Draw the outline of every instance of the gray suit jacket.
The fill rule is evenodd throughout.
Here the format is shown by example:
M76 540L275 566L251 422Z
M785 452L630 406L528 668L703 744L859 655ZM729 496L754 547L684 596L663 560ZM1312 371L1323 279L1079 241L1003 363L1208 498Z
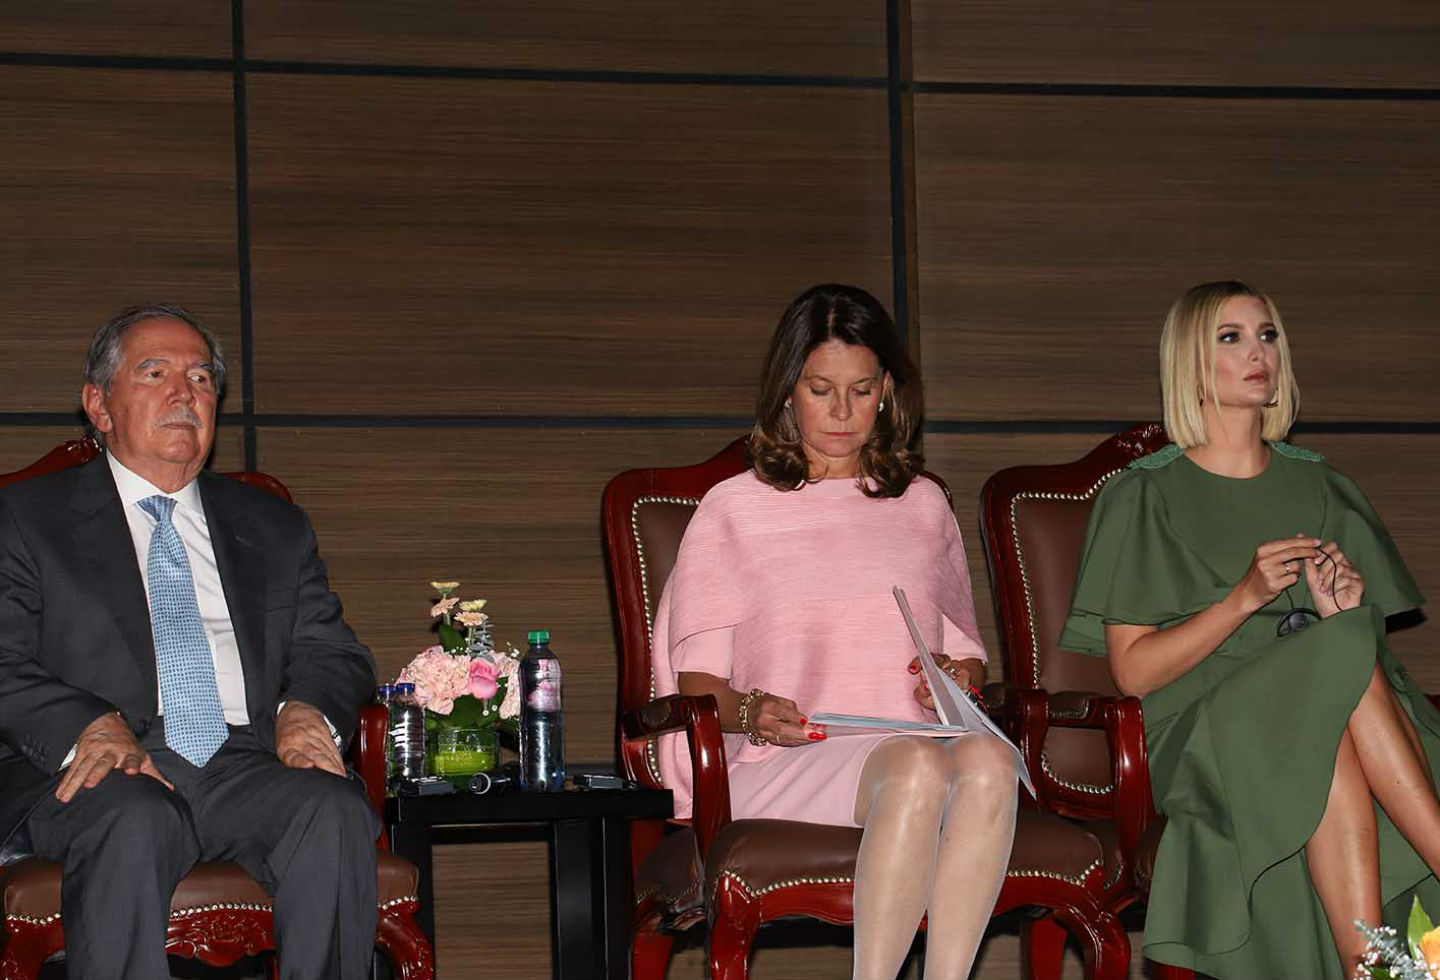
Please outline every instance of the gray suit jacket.
M102 714L117 709L139 737L155 722L158 698L155 660L147 600L132 539L108 463L103 456L88 464L0 489L0 866L23 855L26 841L15 833L37 801L58 784L61 763L85 726ZM309 520L297 506L240 483L202 471L199 488L243 666L247 707L254 731L263 744L274 746L276 709L281 700L300 700L321 709L347 741L354 730L360 705L370 698L376 678L372 657L344 621L339 600L330 589Z

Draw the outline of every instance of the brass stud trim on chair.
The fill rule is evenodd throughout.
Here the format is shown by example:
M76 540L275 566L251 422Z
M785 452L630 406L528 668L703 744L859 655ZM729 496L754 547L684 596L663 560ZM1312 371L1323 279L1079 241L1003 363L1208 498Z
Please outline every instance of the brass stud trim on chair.
M639 512L642 505L653 503L684 505L698 507L701 499L697 498L662 495L647 495L638 498L632 505L630 523L640 571L640 580L642 592L642 607L646 624L646 636L652 636L654 624L651 609L651 597L648 585L648 568L643 541L639 527ZM646 743L646 765L656 785L663 785L663 779L659 771L657 743L652 739ZM648 658L650 671L649 684L649 699L654 700L656 692L653 659Z
M1051 764L1048 756L1043 747L1040 754L1041 768L1046 777L1053 782L1070 790L1082 793L1100 796L1107 795L1114 791L1113 784L1099 785L1078 782L1069 780L1056 773Z
M727 870L721 873L721 877L729 878L755 899L770 893L787 888L799 886L854 883L854 876L806 876L778 881L757 889L736 872ZM1077 876L1071 876L1051 870L1033 869L1008 869L1005 877L1030 878L1045 878L1063 881L1082 888L1085 883L1103 864L1102 859L1096 859Z
M248 911L267 912L272 911L272 906L268 904L254 903L234 903L224 902L172 910L169 917L173 920L218 911Z
M32 916L21 913L8 913L5 917L6 922L15 922L37 926L44 926L56 921L60 918L60 913L58 912L47 916L41 917Z
M727 871L721 873L721 877L728 878L736 883L752 897L758 898L770 893L791 887L802 886L836 884L854 884L854 876L804 876L775 882L757 889L736 872Z
M205 905L172 910L169 915L170 919L180 919L196 915L220 911L247 911L268 912L273 910L270 904L250 903L214 903ZM48 925L60 919L62 914L57 912L43 917L32 916L22 913L8 913L5 917L5 922L16 922L34 926ZM383 912L401 904L412 903L418 904L418 896L413 895L397 898L377 905L378 909Z
M1026 869L1010 870L1006 871L1006 877L1035 878L1045 878L1063 881L1082 888L1085 883L1097 870L1103 866L1103 859L1097 858L1077 876L1066 875L1052 870L1032 870Z
M698 876L689 883L684 890L668 899L669 903L676 904L683 903L685 899L691 895L700 891L703 885L703 876ZM646 888L636 894L635 901L637 905L646 899L653 897L662 897L663 887L655 885Z
M1109 877L1105 881L1102 885L1102 890L1108 891L1118 883L1123 876L1126 869L1126 863L1124 860L1116 861L1116 866Z
M1018 503L1024 500L1051 500L1082 501L1092 499L1106 482L1124 470L1116 469L1106 473L1083 493L1071 493L1052 491L1018 493L1010 500L1010 520L1018 566L1021 574L1031 645L1032 682L1036 689L1040 687L1039 641L1033 591L1018 528ZM1042 769L1046 776L1059 785L1073 791L1098 796L1113 793L1113 784L1099 785L1077 782L1061 778L1052 768L1043 747L1040 752Z

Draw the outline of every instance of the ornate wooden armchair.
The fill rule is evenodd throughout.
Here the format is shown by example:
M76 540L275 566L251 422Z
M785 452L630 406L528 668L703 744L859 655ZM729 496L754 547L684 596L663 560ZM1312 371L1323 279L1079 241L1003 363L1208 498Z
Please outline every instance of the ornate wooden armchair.
M633 971L637 980L663 977L675 935L708 920L710 969L713 980L744 980L752 943L759 925L782 917L807 916L842 925L853 923L852 889L861 830L786 821L731 819L724 751L715 700L677 695L655 700L649 638L655 607L675 560L681 538L698 501L711 486L747 468L740 439L697 466L628 471L611 480L604 493L603 520L620 648L619 747L627 777L650 786L663 787L652 742L661 733L686 732L694 773L694 819L687 825L636 827L633 837L637 903ZM1051 915L1079 941L1084 952L1087 978L1124 976L1129 964L1129 941L1103 900L1105 862L1100 842L1084 828L1047 813L1022 811L1010 867L995 910L997 914L1025 905ZM1058 958L1053 969L1035 973L1042 977L1059 977Z
M993 475L982 490L982 527L1005 657L1007 722L1030 766L1041 810L1078 820L1105 844L1104 902L1115 913L1147 896L1155 854L1165 822L1153 809L1139 699L1120 697L1104 660L1063 650L1056 645L1066 615L1092 503L1104 484L1133 460L1160 449L1167 441L1162 426L1149 422L1107 439L1081 460L1061 465L1011 467ZM1049 922L1031 923L1027 938L1031 960L1039 966L1059 962L1066 936ZM1157 978L1192 978L1192 972L1156 963Z
M275 949L270 896L235 863L203 861L180 882L172 898L166 952L221 967ZM0 980L33 980L43 963L65 947L60 907L61 866L57 863L32 857L0 869L4 908ZM389 852L383 830L379 844L377 949L385 955L401 980L433 980L434 966L432 948L412 917L418 906L416 867ZM362 709L350 760L364 781L368 797L382 819L385 799L384 735L387 721L383 707L371 705ZM85 463L101 453L100 445L90 438L65 443L28 468L0 476L0 486ZM290 493L278 480L263 473L247 472L227 475L290 501Z

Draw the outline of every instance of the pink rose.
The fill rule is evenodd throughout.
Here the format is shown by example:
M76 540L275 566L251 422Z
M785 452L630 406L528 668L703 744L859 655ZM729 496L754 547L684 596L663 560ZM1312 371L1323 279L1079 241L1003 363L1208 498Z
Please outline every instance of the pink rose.
M456 698L465 694L469 685L470 658L466 656L453 656L444 652L442 646L436 645L425 649L400 672L398 682L415 684L417 701L426 709L442 715L450 715Z
M465 692L481 700L487 700L495 696L498 690L498 685L497 681L498 673L496 665L483 655L471 660L468 669L468 685Z

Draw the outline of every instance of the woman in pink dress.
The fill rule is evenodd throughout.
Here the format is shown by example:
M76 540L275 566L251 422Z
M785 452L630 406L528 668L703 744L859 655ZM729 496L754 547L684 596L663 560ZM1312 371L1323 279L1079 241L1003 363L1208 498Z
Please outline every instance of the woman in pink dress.
M937 662L962 686L983 681L986 656L976 626L964 548L945 494L934 482L920 477L924 459L910 448L924 407L920 379L882 305L857 287L822 285L801 294L784 313L770 345L749 446L753 469L713 487L696 509L658 608L652 643L658 694L715 695L726 739L732 811L736 818L771 818L863 827L855 881L854 977L894 978L909 949L922 916L929 914L925 977L966 977L1002 884L1014 833L1018 773L1011 748L988 734L945 738L887 734L828 737L807 718L825 712L934 722L933 705L891 587L901 585ZM660 745L660 766L675 794L677 816L689 816L689 759L682 739L671 737Z

